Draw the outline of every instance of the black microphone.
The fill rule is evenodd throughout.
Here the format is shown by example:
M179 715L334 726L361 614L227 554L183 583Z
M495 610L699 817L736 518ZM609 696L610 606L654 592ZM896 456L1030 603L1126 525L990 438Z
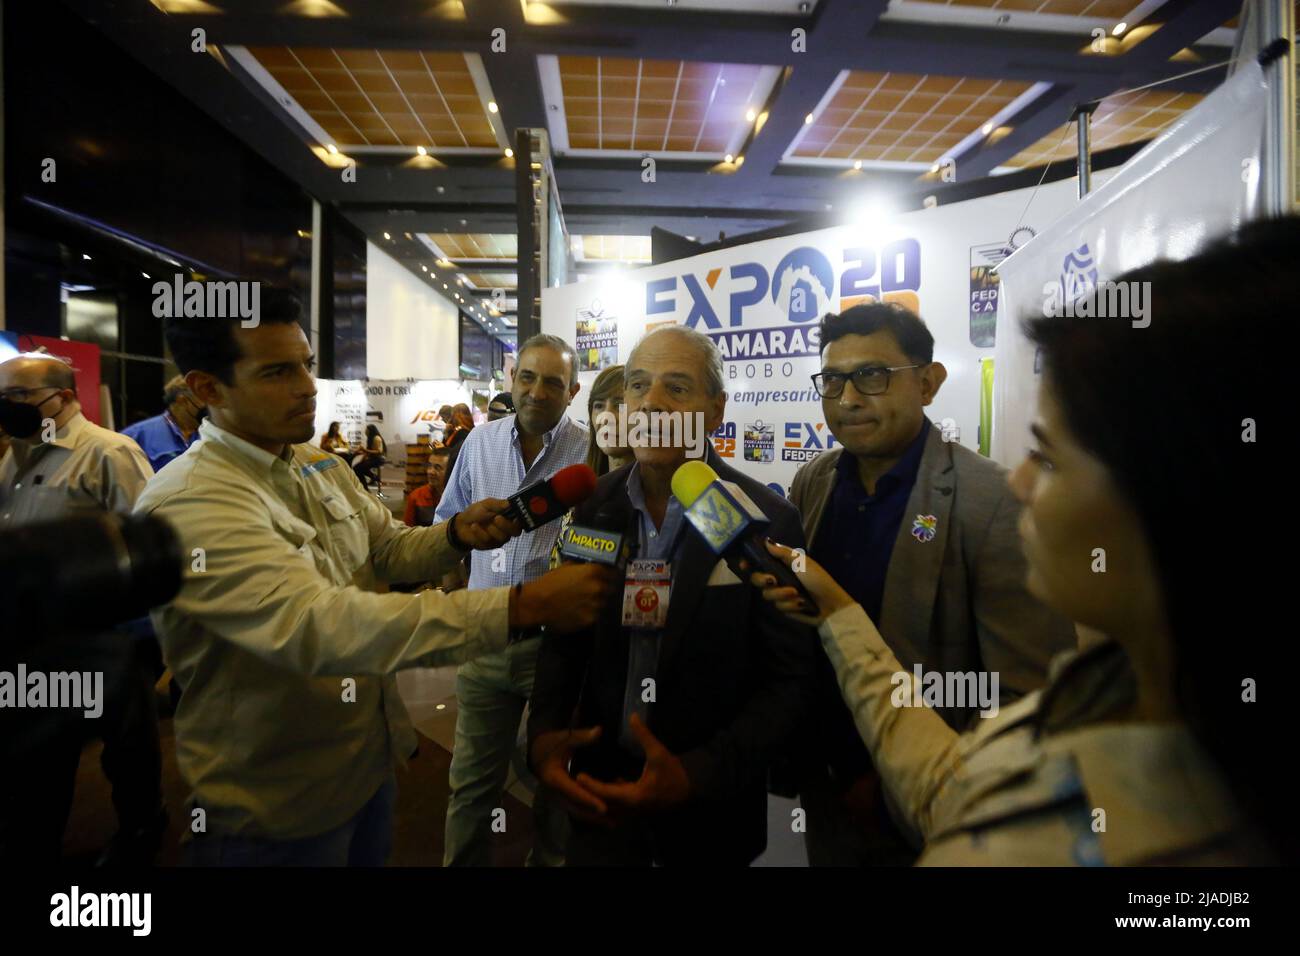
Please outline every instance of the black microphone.
M501 514L508 519L521 521L525 529L530 532L543 525L564 515L569 509L587 499L595 491L596 475L588 465L579 463L565 467L550 478L521 489L508 497L509 507Z
M560 538L560 555L569 560L601 564L622 569L630 558L634 536L628 533L627 510L612 501L606 501L588 523L570 525Z
M779 586L795 588L802 597L808 614L815 616L820 613L814 600L792 570L767 550L764 540L770 520L738 486L720 480L714 470L703 461L688 461L675 472L671 484L673 495L682 503L686 518L711 548L742 581L748 581L749 575L756 571L774 576ZM749 565L748 569L741 567L742 558Z

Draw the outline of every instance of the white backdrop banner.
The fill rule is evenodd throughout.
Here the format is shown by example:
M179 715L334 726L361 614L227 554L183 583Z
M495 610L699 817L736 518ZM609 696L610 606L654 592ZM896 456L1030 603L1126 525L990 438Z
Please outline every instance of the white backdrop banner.
M1212 241L1261 214L1260 159L1267 104L1265 79L1257 64L1250 64L1235 74L1192 110L1188 111L1064 217L1007 258L998 269L1002 283L995 364L991 457L1010 468L1019 462L1029 441L1029 426L1036 414L1040 367L1037 356L1019 326L1026 317L1043 315L1049 285L1066 301L1076 301L1096 285L1158 259L1186 260ZM1177 316L1149 316L1138 321L1177 321ZM1206 277L1208 281L1221 281L1227 277Z
M729 463L785 495L797 467L834 445L809 377L821 368L816 325L822 314L873 299L897 301L919 312L936 339L935 358L947 367L949 377L927 414L954 438L977 449L982 358L992 355L999 286L991 269L1007 255L1013 229L1022 225L1021 239L1055 221L1077 203L1075 183L1066 180L1040 189L1026 215L1027 189L900 215L874 226L849 226L762 241L542 291L542 329L580 347L580 382L588 389L601 368L624 361L642 334L660 324L681 323L711 336L723 351L728 401L724 424L714 436L715 448ZM586 395L580 392L571 411L575 420L585 420Z
M438 409L445 404L471 403L471 391L459 381L351 381L318 379L317 383L316 430L315 444L327 431L331 421L340 421L343 434L352 445L363 445L366 424L376 424L387 445L389 464L395 468L405 468L405 443L415 443L420 435L433 434L434 438L441 438L441 427L434 424Z

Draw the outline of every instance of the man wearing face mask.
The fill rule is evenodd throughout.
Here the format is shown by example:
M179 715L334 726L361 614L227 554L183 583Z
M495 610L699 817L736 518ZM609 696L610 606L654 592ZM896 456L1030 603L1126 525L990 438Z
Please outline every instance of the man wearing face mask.
M164 392L165 410L160 414L135 423L123 429L122 433L137 442L146 454L154 471L159 471L163 466L182 453L197 440L199 424L206 410L185 384L183 376L177 375L166 384Z
M103 714L93 719L76 710L44 709L22 711L8 766L24 766L21 784L5 790L0 810L0 858L31 862L57 861L61 851L62 833L71 805L80 752L87 738L102 737L105 743L102 764L112 784L120 830L104 863L148 862L156 854L166 820L161 797L161 764L156 711L148 662L140 659L144 644L116 632L64 641L60 635L44 635L26 653L27 672L84 671L103 673ZM54 356L31 352L0 363L0 427L12 437L12 446L0 461L0 530L96 511L130 512L152 471L141 449L130 439L89 422L82 413L72 368Z

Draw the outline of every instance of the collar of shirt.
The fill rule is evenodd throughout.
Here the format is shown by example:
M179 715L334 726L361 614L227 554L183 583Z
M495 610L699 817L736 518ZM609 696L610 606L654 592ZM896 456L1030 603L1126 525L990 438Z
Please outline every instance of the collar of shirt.
M838 477L848 481L868 500L873 500L896 487L909 487L915 482L932 424L927 416L923 416L923 422L919 432L892 467L877 480L875 495L868 495L859 476L856 457L846 452L841 454L836 466Z
M629 472L626 488L629 500L640 517L639 527L641 539L638 557L659 559L670 559L678 546L684 513L681 504L675 496L670 496L662 527L656 528L646 502L643 485L640 474L639 463L634 463Z
M250 461L256 468L276 473L279 468L291 473L292 471L288 463L292 456L292 446L287 444L280 456L276 456L220 427L209 419L205 419L200 426L200 435L203 439L220 444L234 451Z
M72 450L76 445L79 437L88 421L79 410L60 428L56 431L55 438L50 444Z
M163 418L170 430L181 444L187 447L195 441L198 435L197 429L187 440L179 425L169 411L163 411Z
M16 464L23 467L36 454L51 446L61 448L69 451L75 448L87 422L82 413L78 411L61 427L56 430L54 439L49 442L27 439L13 439L11 444Z
M1110 865L1136 864L1166 856L1245 828L1246 824L1228 786L1189 728L1183 722L1137 722L1124 716L1136 700L1136 682L1126 652L1111 639L1056 659L1035 715L1036 735L1047 749L1071 754L1091 806L1125 806L1123 827L1112 827L1099 835L1105 858Z
M549 448L559 431L564 426L567 419L567 414L562 414L556 424L543 435L543 448L538 457L540 459L545 452ZM519 452L522 460L522 449L517 422L517 416L511 416L511 439L513 447Z

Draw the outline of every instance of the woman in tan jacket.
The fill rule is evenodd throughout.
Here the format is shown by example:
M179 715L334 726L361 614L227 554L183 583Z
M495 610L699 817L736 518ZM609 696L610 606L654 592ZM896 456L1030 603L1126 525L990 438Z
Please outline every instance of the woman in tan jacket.
M1293 724L1273 708L1286 698L1278 642L1292 640L1293 625L1277 629L1283 564L1264 557L1258 493L1280 474L1265 457L1289 445L1285 436L1254 440L1259 418L1286 413L1266 358L1282 339L1283 306L1300 297L1300 281L1287 259L1300 244L1300 220L1259 225L1189 261L1145 266L1117 282L1146 283L1147 324L1093 309L1092 317L1037 318L1026 327L1044 360L1034 447L1009 479L1023 507L1019 523L1031 593L1079 623L1080 649L1055 659L1048 686L984 718L964 734L952 731L924 700L958 684L904 671L862 609L811 559L773 545L772 552L798 570L820 613L816 618L800 615L797 594L762 573L753 576L767 599L793 618L815 624L854 719L884 781L892 812L925 840L921 865L1206 865L1294 861L1296 842L1288 788L1279 785L1277 741Z

